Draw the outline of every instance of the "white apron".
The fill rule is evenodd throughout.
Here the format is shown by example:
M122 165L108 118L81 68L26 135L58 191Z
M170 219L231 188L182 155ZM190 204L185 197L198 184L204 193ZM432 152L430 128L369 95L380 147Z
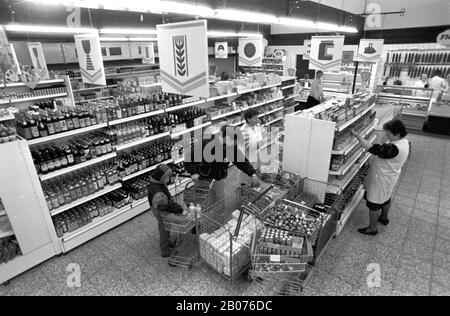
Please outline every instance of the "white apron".
M368 176L365 181L365 187L367 200L373 203L382 204L391 199L395 186L401 174L402 168L406 161L409 155L409 141L405 138L401 139L400 141L391 142L399 148L399 153L397 157L390 159L383 159L375 156L369 170Z

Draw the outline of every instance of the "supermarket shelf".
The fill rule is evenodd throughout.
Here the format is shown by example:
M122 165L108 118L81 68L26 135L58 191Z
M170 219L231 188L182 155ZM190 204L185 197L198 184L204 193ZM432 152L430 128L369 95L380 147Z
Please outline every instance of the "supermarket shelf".
M266 100L266 104L267 104L279 101L284 99L284 97L280 97L275 99L267 101Z
M139 171L123 178L120 180L124 181L127 181L131 179L149 172L156 169L159 164L168 164L173 162L173 160L169 159L171 160L164 161L160 163L145 169Z
M258 88L254 88L246 90L238 91L238 94L242 95L245 94L257 91L263 89L263 87L256 87Z
M62 175L76 171L87 167L116 157L117 155L116 153L113 153L93 159L80 164L65 168L49 174L44 175L40 175L41 182L42 181L46 181Z
M83 103L89 103L89 102L105 100L113 98L113 96L108 96L106 97L102 97L86 100L82 100L74 102L78 104Z
M359 190L355 195L354 199L352 201L348 206L343 212L340 220L338 221L337 226L336 235L339 236L349 219L360 203L364 196L364 192L365 192L362 186Z
M268 103L265 101L263 102L261 102L254 105L249 106L248 109L255 108L257 108L266 104Z
M218 96L214 97L209 97L211 98L206 99L206 102L210 102L222 99L231 97L236 96L239 94L235 92L233 93L232 93L225 95Z
M165 111L163 110L159 110L151 112L150 112L138 115L120 119L109 122L109 126L112 126L124 123L141 119L153 116L159 115L165 113Z
M330 186L328 186L327 192L330 193L334 194L338 194L340 193L340 189L343 189L348 186L348 185L356 175L360 169L364 166L366 162L370 159L371 156L368 152L366 155L357 166L354 167L351 172L349 172L347 176L344 178L340 180L335 179L329 182Z
M346 155L357 146L359 142L355 139L352 143L348 145L345 149L341 150L333 150L332 153L334 155ZM372 132L373 132L378 125L379 124L379 120L375 118L374 122L370 125L368 129L361 134L364 138L365 137Z
M168 108L165 109L166 112L170 112L182 109L193 106L198 105L206 102L205 101L204 99L196 101L192 102L191 102Z
M267 123L262 126L265 126L263 127L268 126L277 122L283 119L283 117L279 117L281 118L278 118Z
M19 99L7 100L8 101L2 100L0 101L0 105L6 105L10 104L30 102L34 101L50 99L55 98L65 97L69 95L66 93L58 93L60 94L55 94L43 96L39 96L26 98Z
M361 113L356 116L342 125L337 127L337 131L340 132L344 130L356 122L367 113L373 109L375 107L376 103L374 103L371 105Z
M296 94L285 98L285 100L289 100L297 97L301 95L300 94Z
M78 89L77 90L73 90L73 93L78 93L88 91L98 90L101 89L108 89L117 88L118 85L117 84L115 85L110 85L94 87Z
M149 210L150 206L148 203L143 203L135 207L128 205L109 214L103 217L94 218L93 222L69 234L64 235L61 239L61 244L62 242L64 252L68 252L77 247L102 234L135 217Z
M28 87L25 83L21 82L17 83L14 83L6 84L6 87L4 84L0 84L0 88L11 88L24 87ZM38 86L41 85L50 85L58 83L64 83L64 79L55 79L53 80L46 80L38 82Z
M178 132L172 133L171 137L174 138L178 137L180 136L191 132L211 125L211 122L207 122L200 125L196 126L195 126L191 128Z
M293 88L297 85L295 84L291 85L289 85L281 88L282 90L291 89L289 88Z
M226 117L236 114L243 112L241 111L243 110L239 109L237 110L236 110L222 114L212 117L211 120L216 120Z
M230 124L229 126L233 127L237 127L244 124L246 122L242 121L241 122Z
M163 84L160 82L156 82L158 83L147 84L141 85L138 87L144 88L148 88L160 86Z
M11 113L8 114L10 115L7 115L0 117L0 122L5 121L14 120L15 118L15 116Z
M401 115L406 115L420 117L424 118L427 117L427 113L428 112L422 111L426 113L419 113L419 111L411 112L403 110L402 109Z
M259 118L263 117L276 112L280 111L284 109L284 107L280 107L280 108L275 109L268 112L264 113L260 115L259 114Z
M358 153L356 154L342 166L341 167L338 171L331 171L330 169L329 175L341 176L342 175L346 174L356 162L364 153L364 149L360 149Z
M185 158L181 158L173 161L174 164L178 164L184 162L185 160Z
M439 117L450 118L450 114L441 113L431 112L430 111L429 116ZM409 115L411 114L407 113L405 114L409 114Z
M45 143L68 137L85 133L104 128L108 127L107 123L102 123L96 125L78 129L56 134L49 136L35 139L31 140L28 141L28 145L31 146Z
M143 144L162 138L169 136L170 136L170 132L167 132L145 138L125 144L116 146L116 150L117 152L130 148Z
M92 195L83 198L69 204L63 206L55 210L51 210L51 216L55 216L56 215L64 212L75 207L83 204L108 193L116 190L122 187L122 185L120 184L116 184L112 186L105 187L105 189L99 191Z
M423 101L429 102L430 101L430 97L411 96L402 95L390 93L385 93L381 92L383 93L378 94L378 98L387 98L397 100L404 100Z
M281 85L281 81L280 83L270 85L262 87L262 89L267 89L277 87Z

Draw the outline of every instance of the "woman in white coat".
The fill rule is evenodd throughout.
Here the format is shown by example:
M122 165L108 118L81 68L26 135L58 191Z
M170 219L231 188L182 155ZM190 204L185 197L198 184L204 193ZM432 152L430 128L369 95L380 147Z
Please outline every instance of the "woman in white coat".
M244 143L245 149L245 155L255 170L260 171L261 165L259 150L260 150L264 137L264 131L260 123L259 116L259 112L255 109L248 109L244 114L245 123L240 129Z
M351 131L365 149L375 156L373 161L370 166L369 173L365 181L366 201L370 216L370 227L359 229L360 233L365 235L376 236L378 232L377 222L387 226L389 223L388 215L391 204L391 198L396 184L401 174L402 169L409 155L410 149L410 144L406 137L408 133L403 123L399 120L394 120L385 124L383 128L385 132L388 142L383 144L377 144L373 145L354 131Z

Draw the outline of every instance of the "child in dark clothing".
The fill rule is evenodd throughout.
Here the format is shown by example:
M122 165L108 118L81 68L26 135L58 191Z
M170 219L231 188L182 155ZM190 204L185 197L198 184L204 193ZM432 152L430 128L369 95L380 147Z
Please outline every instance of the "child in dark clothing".
M184 212L183 208L178 204L174 202L172 197L167 187L167 185L172 174L171 168L165 164L161 164L156 168L152 174L149 189L149 193L148 197L151 209L158 221L160 236L160 241L161 257L170 257L173 245L170 239L170 232L166 230L163 220L164 213L183 214Z

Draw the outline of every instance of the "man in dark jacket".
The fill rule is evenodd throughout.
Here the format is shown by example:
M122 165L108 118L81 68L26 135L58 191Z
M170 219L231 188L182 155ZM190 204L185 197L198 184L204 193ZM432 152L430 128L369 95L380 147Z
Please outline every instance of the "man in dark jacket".
M161 164L153 171L151 178L151 182L149 186L149 193L148 197L151 209L158 221L160 236L160 248L162 257L169 257L171 254L171 249L173 246L170 239L170 232L166 230L163 220L163 213L183 214L184 210L180 205L174 202L172 197L167 187L167 185L172 174L171 168L165 164Z
M234 127L223 126L218 133L211 139L203 139L202 143L192 145L190 151L186 153L185 167L188 173L192 175L192 180L197 181L200 179L216 181L214 203L224 196L224 181L228 175L228 169L232 163L243 172L252 178L252 184L257 186L261 183L256 171L240 149L239 143L237 138L239 134L235 132Z

